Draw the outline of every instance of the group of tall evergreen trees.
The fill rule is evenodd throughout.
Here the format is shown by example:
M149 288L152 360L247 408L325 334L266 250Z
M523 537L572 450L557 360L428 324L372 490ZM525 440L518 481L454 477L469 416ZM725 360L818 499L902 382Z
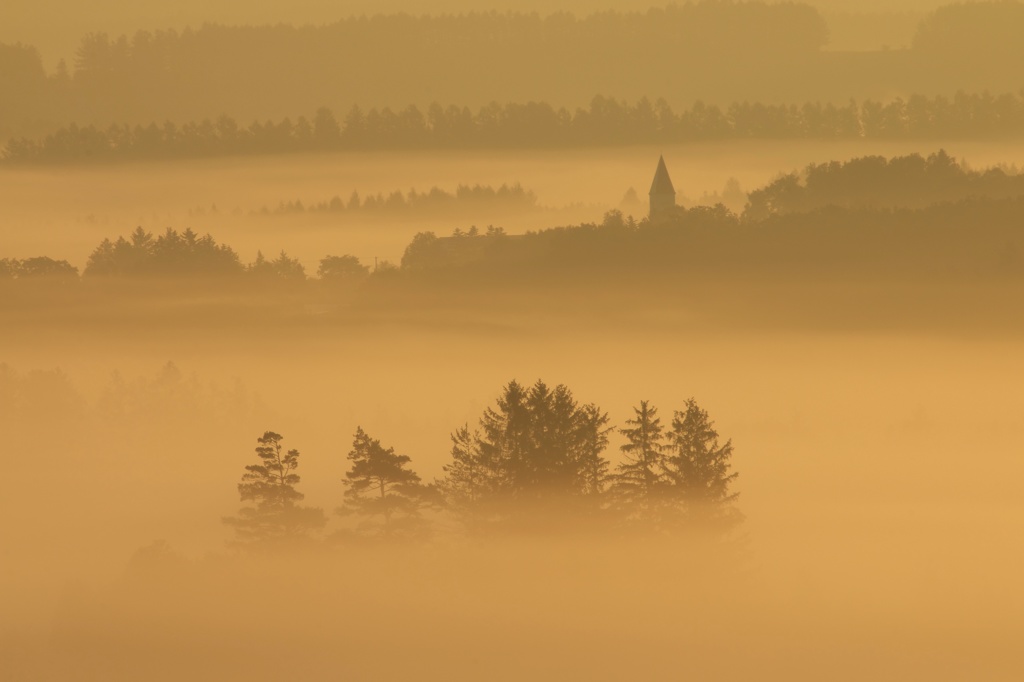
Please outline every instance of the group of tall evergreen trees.
M469 534L575 527L604 527L669 533L682 530L730 531L743 519L733 504L738 494L729 489L738 474L731 470L732 442L722 443L707 412L690 398L667 427L662 425L657 409L644 400L621 430L623 461L613 466L604 455L612 431L607 414L594 404L580 404L564 384L551 388L541 380L528 388L514 381L506 385L494 406L484 411L477 427L462 426L452 436L451 458L441 478L427 485L411 467L411 459L357 428L350 452L339 516L357 518L356 525L334 535L408 540L429 536L431 515L452 514ZM235 529L239 543L263 546L307 540L326 525L328 519L322 509L300 505L304 497L297 489L298 450L284 450L280 434L268 432L258 439L257 464L248 465L238 488L242 502L252 503L226 522Z

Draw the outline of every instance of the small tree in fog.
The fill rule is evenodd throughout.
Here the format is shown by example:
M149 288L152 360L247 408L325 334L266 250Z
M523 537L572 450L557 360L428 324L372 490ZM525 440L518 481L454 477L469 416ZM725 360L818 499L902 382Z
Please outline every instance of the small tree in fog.
M379 441L371 437L358 427L347 459L352 463L345 480L344 505L336 511L342 515L354 514L365 518L361 528L378 530L385 537L410 536L422 532L424 527L420 512L428 500L431 491L421 484L421 478L409 468L410 457L396 453L394 448L384 448Z
M481 437L479 432L471 432L467 424L451 435L452 445L452 461L442 468L446 475L437 484L448 508L455 512L472 529L479 528L488 517L487 506L496 497L498 490L497 467L480 447Z
M256 450L259 463L246 466L246 471L238 488L242 502L253 502L252 506L242 508L237 517L224 518L225 522L234 528L240 541L250 543L280 543L301 540L325 525L326 517L321 509L301 506L297 504L305 498L295 487L301 480L296 471L298 467L299 451L294 449L285 452L281 444L282 436L269 430L259 438Z
M626 421L626 427L619 430L627 441L619 448L627 460L618 465L613 478L613 492L617 509L631 519L643 522L656 522L658 517L658 503L665 484L666 450L663 427L656 408L641 400L639 407L634 407L634 418Z
M742 515L731 504L739 495L730 491L730 485L739 473L730 472L733 447L730 440L720 445L718 434L707 413L691 398L687 402L684 410L675 412L669 439L669 450L664 469L670 487L669 491L672 499L680 503L689 523L725 527L733 526L742 519Z

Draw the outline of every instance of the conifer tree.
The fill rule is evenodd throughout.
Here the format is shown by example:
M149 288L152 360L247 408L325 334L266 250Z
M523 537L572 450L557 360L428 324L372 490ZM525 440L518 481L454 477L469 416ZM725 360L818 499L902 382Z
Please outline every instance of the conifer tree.
M648 401L641 401L639 407L634 407L634 418L626 421L626 427L619 431L628 441L619 447L627 460L618 465L614 478L614 494L617 508L629 518L640 521L657 522L660 495L665 484L666 449L663 429L656 407L649 405Z
M731 439L719 445L719 436L707 413L691 398L686 402L685 410L675 412L670 435L669 454L665 463L665 473L670 484L672 497L682 503L688 522L700 525L733 526L743 517L731 504L739 495L729 491L730 485L738 476L738 472L730 472L733 449Z
M453 435L452 462L445 467L445 478L438 483L449 505L472 524L511 518L532 504L564 506L568 502L578 510L593 509L600 505L602 489L608 465L602 454L607 445L607 415L594 405L579 405L568 388L561 384L552 390L541 380L528 389L513 380L504 389L495 406L484 411L477 432L464 427Z
M608 435L613 429L607 426L610 417L594 404L587 404L578 409L578 432L577 445L578 449L579 475L585 493L596 498L601 497L605 491L605 485L608 478L609 462L602 455L608 444Z
M471 530L477 530L489 515L484 508L495 499L497 478L495 466L484 459L481 448L481 437L479 431L471 432L466 424L452 434L452 462L443 466L445 476L436 484L446 503L447 507L459 515Z
M240 542L254 544L279 544L301 540L325 525L326 519L321 509L298 505L305 497L294 487L301 481L296 471L298 467L299 451L295 449L284 451L281 444L282 435L269 431L259 438L256 453L261 463L247 466L238 489L242 502L250 502L254 505L241 508L238 516L223 519L226 524L233 526Z
M340 515L354 514L364 518L362 530L375 530L385 537L408 537L423 532L424 526L420 511L429 500L431 491L421 484L421 478L408 467L410 460L409 456L397 454L393 448L384 448L379 441L370 437L359 427L354 437L352 448L347 457L352 463L345 480L344 505L337 510Z

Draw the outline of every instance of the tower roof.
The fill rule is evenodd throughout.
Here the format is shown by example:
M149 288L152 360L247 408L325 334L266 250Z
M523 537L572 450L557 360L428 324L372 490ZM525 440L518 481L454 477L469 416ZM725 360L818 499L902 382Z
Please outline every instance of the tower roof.
M674 196L676 192L669 176L663 156L660 156L658 165L650 191L650 195L663 194L670 194Z

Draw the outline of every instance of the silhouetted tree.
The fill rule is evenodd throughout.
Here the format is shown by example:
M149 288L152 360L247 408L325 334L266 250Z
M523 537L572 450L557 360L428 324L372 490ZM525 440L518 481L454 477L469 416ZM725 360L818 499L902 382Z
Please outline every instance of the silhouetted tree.
M639 407L634 407L634 418L626 421L626 427L619 430L627 441L619 448L627 460L617 466L613 481L613 492L617 509L631 520L648 523L659 522L665 491L666 447L662 424L656 408L641 400Z
M301 481L297 471L300 451L293 449L285 452L281 444L282 436L269 430L259 438L256 453L260 463L247 466L238 489L242 502L253 502L252 506L242 508L237 517L224 518L225 523L234 528L239 540L244 543L267 545L290 544L307 538L311 532L321 529L327 523L322 509L298 505L305 497L294 487Z
M431 492L422 484L419 476L408 467L410 460L409 456L397 454L393 448L384 449L379 440L370 438L361 428L357 428L351 451L347 455L348 460L352 463L345 480L344 505L336 511L342 515L355 514L365 518L362 530L373 529L385 537L410 537L423 532L425 528L420 511L430 498Z
M739 495L730 491L730 485L739 474L730 471L733 448L731 440L719 445L719 436L707 413L691 398L686 403L684 410L675 412L669 437L669 451L664 468L669 484L669 494L674 502L681 503L687 523L703 526L729 527L739 522L743 517L731 504Z

